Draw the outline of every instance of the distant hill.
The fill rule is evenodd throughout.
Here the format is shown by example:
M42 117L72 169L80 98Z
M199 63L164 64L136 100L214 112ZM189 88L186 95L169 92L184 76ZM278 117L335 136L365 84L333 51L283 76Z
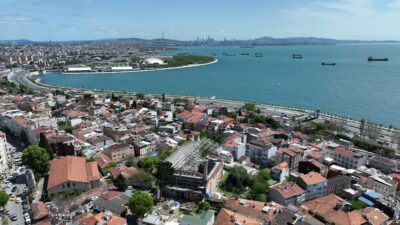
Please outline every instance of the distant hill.
M155 39L129 38L101 39L94 40L60 41L54 41L51 43L62 43L66 44L79 43L125 43L141 45L173 46L180 46L207 45L211 46L222 45L252 45L256 46L269 45L329 45L347 43L375 43L398 42L398 41L387 40L383 41L341 40L325 38L311 37L300 37L278 38L265 36L259 38L247 40L223 40L219 41L212 39L199 40L191 41L185 41L169 39L161 39L163 38ZM0 44L9 44L24 45L38 43L49 43L47 42L37 42L29 40L23 39L17 40L7 40L1 41L0 39Z

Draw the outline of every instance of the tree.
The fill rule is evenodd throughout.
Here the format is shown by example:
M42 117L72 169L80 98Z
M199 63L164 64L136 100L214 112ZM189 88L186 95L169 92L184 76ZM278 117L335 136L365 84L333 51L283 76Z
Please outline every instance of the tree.
M360 133L361 138L364 134L365 124L365 119L362 119L361 118L359 127Z
M40 147L44 149L46 149L46 150L49 155L49 159L53 159L53 151L44 133L42 131L40 134L39 144L39 148Z
M245 104L242 108L248 111L256 111L256 107L255 104L251 103L245 103Z
M0 206L3 207L6 205L9 199L9 197L7 193L3 191L0 191Z
M261 169L257 175L255 176L257 176L257 180L264 182L266 182L271 179L271 176L268 170L266 169Z
M263 199L269 188L269 187L268 183L264 182L261 182L257 181L252 185L250 193L252 199L256 200Z
M113 161L109 162L102 170L104 170L101 172L105 173L108 173L110 169L116 167L117 165L117 163Z
M251 182L250 177L247 172L247 171L244 167L240 166L233 166L229 171L228 177L227 178L223 184L223 186L226 190L231 191L237 193L241 193L244 191L246 186L248 186Z
M49 170L50 164L49 160L49 156L46 150L36 145L31 145L24 149L22 155L22 160L23 164L27 166L28 168L32 169L36 176L40 177L47 173Z
M160 160L162 161L166 160L172 153L172 150L168 149L163 149L165 150L161 150L159 153Z
M129 200L128 205L133 214L138 217L142 217L152 209L153 205L153 198L147 193L142 191L138 191L134 193Z
M209 202L205 201L200 201L202 202L199 202L197 206L196 213L199 214L210 209L210 206Z
M163 161L158 163L157 168L155 175L156 180L158 185L161 190L161 194L162 193L169 180L170 180L174 173L174 168L173 168L171 163L167 161Z
M165 95L166 94L162 93L162 102L165 102L166 98L165 100Z
M146 96L142 93L137 93L135 96L139 99L143 100L145 97Z
M128 186L125 178L122 174L119 174L113 182L114 186L120 191L124 191L126 190Z
M146 171L150 173L152 173L156 167L157 163L157 162L156 158L150 156L146 156L137 163L138 167L145 170Z
M134 166L134 157L132 156L130 157L129 157L125 164L126 167L130 167Z
M367 204L361 201L356 200L354 201L349 201L349 202L351 205L351 209L354 210L359 210L364 208L368 206Z

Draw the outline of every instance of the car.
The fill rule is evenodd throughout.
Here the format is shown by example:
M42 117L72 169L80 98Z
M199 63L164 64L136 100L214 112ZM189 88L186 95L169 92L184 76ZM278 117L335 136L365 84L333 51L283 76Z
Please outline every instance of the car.
M31 221L30 217L28 213L25 213L24 216L25 221L28 225L29 223L30 225Z
M18 204L20 204L22 201L23 200L19 197L17 197L16 202Z
M25 204L22 206L23 210L28 210L28 206Z
M17 199L17 196L15 195L11 195L11 198L10 196L9 200L14 201L18 200Z
M16 192L18 188L16 187L18 186L13 186L12 190L10 191L15 192Z
M11 217L10 220L14 222L18 220L19 219L15 216L16 217Z

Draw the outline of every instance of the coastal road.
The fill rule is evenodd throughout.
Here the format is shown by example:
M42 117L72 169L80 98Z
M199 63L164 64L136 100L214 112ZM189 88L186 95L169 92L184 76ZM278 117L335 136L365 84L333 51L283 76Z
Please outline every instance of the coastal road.
M29 72L19 69L17 69L10 72L9 72L7 77L10 82L14 83L19 86L19 85L23 85L29 88L41 91L49 91L52 89L43 86L37 85L27 78Z

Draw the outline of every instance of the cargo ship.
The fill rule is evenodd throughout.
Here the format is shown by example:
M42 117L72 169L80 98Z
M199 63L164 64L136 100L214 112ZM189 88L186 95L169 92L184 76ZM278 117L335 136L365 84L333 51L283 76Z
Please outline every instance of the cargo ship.
M321 65L324 66L334 66L337 64L335 63L328 63L322 62Z
M261 53L255 53L255 57L263 57L263 54Z
M251 55L248 53L241 53L241 55Z
M241 46L241 48L255 48L255 46Z
M370 62L371 61L388 61L388 58L374 58L370 56L370 58L369 56L367 60Z
M302 59L302 55L300 54L292 54L292 58L295 59Z

